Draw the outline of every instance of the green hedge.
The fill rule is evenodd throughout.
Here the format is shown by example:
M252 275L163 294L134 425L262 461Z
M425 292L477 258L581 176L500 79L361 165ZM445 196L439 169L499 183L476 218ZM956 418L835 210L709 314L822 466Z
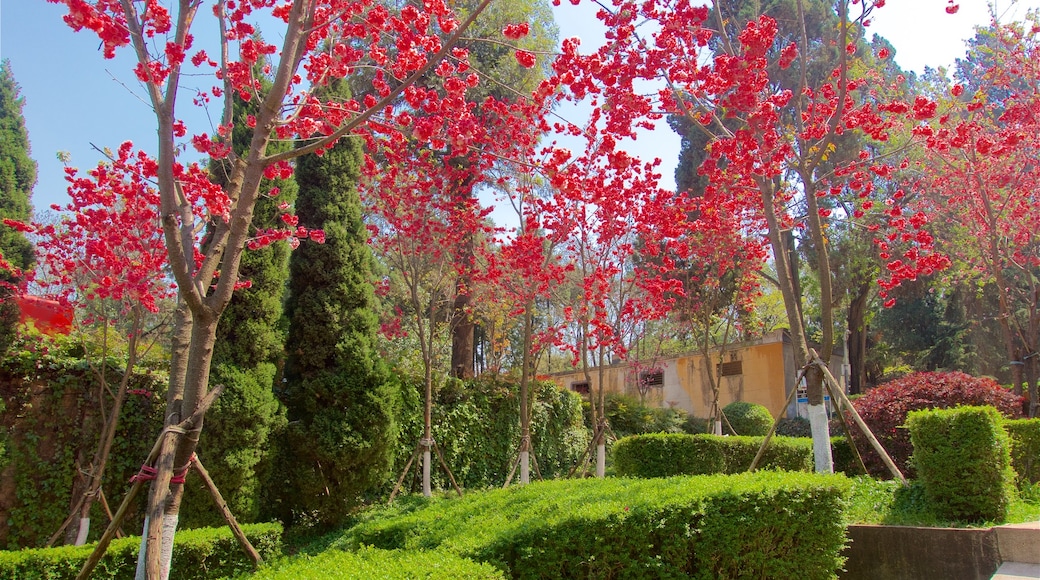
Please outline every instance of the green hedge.
M620 476L643 477L664 477L676 475L695 475L725 473L731 474L744 472L749 468L763 441L764 437L723 437L706 434L689 435L683 434L647 434L621 438L614 445L612 450L615 472ZM775 469L787 471L812 471L813 459L811 440L800 438L774 437L760 462L759 469Z
M255 580L294 580L309 579L364 580L409 580L420 578L431 580L494 580L506 578L501 571L488 564L478 563L444 551L391 551L365 547L355 552L330 550L315 556L298 556L280 562L248 577Z
M1027 481L1033 483L1040 483L1040 417L1031 419L1009 420L1003 423L1011 441L1011 457L1012 465L1016 472L1020 483Z
M912 459L927 499L938 516L960 521L1002 521L1006 518L1014 489L1015 474L1011 466L1008 435L1003 427L1004 419L994 407L963 406L950 409L936 409L913 411L906 418L913 449Z
M468 494L464 498L440 500L414 512L373 518L348 530L334 546L350 550L369 545L384 549L443 550L500 568L511 578L699 578L834 578L844 559L839 555L846 541L842 513L850 484L844 476L770 472L729 476L705 476L646 479L611 478L544 482Z
M251 571L253 565L227 527L221 528L204 528L180 531L176 535L171 566L171 577L186 580L227 577ZM94 548L92 544L78 547L68 546L5 552L0 552L0 577L15 580L55 580L74 579ZM90 578L134 579L141 537L128 537L113 541ZM244 532L263 558L270 559L280 554L282 530L280 524L252 524L243 526Z

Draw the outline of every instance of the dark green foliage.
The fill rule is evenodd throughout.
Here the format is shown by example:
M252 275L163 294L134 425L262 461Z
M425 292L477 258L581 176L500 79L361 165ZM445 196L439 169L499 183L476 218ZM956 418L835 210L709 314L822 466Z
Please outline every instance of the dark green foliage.
M227 527L216 529L200 529L177 532L171 564L171 577L186 580L202 580L227 577L251 571L253 565ZM21 580L73 580L95 547L91 544L78 547L71 546L0 553L0 577ZM95 579L129 580L135 577L141 537L129 537L113 540L91 576ZM278 524L248 524L243 526L244 533L263 558L269 560L280 554L282 529Z
M834 471L846 474L850 476L863 474L863 470L857 459L851 443L849 439L843 436L835 436L830 438L832 451L833 467Z
M706 434L647 434L622 438L616 442L612 450L615 470L619 476L654 477L726 473L731 474L741 473L748 470L763 441L764 437L723 437ZM813 464L812 441L800 438L774 437L759 463L758 469L769 469L791 471L811 471Z
M381 550L374 548L362 548L355 552L330 550L313 557L306 556L293 558L280 562L272 568L265 569L249 577L258 580L297 580L301 578L339 580L412 580L418 578L430 580L482 580L505 579L504 573L488 564L480 564L442 550L424 551Z
M892 307L881 309L872 324L881 335L887 350L901 362L910 365L914 370L929 371L949 369L967 369L971 367L971 358L967 341L969 329L975 321L967 319L962 296L964 290L958 287L946 292L935 292L936 281L921 279L904 284L892 291L891 295L896 301Z
M994 407L967 407L948 409L912 411L906 419L914 450L913 460L928 500L938 516L966 522L985 520L1001 521L1005 519L1014 491L1015 474L1011 466L1008 436L1002 425L1004 419Z
M796 417L792 418L781 418L777 425L776 431L776 435L792 437L811 437L811 428L808 419L801 417Z
M83 358L79 345L72 341L50 342L36 336L20 338L0 365L0 394L7 410L0 416L0 432L5 440L6 468L0 472L0 548L11 549L43 545L58 528L69 512L78 465L88 464L100 437L101 419L98 414L98 377ZM130 393L121 411L112 451L105 472L102 489L108 498L122 498L129 478L139 470L142 459L146 457L162 424L163 397L168 379L162 371L138 367L130 380ZM130 510L124 529L140 529L145 498L143 494ZM119 383L125 362L112 358L104 366L109 384ZM108 520L96 503L90 517L94 523ZM103 525L91 526L91 538L97 538L103 530ZM95 361L95 366L100 370L102 361Z
M1033 484L1040 483L1040 417L1031 419L1009 420L1003 424L1010 438L1012 465L1017 474L1019 483L1028 481Z
M440 500L412 513L372 519L347 531L339 544L348 550L368 545L386 549L441 549L501 568L510 578L807 578L833 578L843 560L839 555L845 541L842 511L850 482L842 476L763 472L733 476L708 476L643 479L612 478L544 482L469 494L460 499Z
M31 218L32 210L30 200L36 180L37 164L30 156L30 145L22 111L24 99L19 96L19 88L15 80L8 61L4 60L0 66L0 219L10 219L26 222ZM14 292L19 278L0 266L0 355L5 354L12 343L19 318L18 306L9 298ZM35 262L33 246L22 232L0 223L0 257L13 267L25 271L30 270Z
M272 511L287 522L303 515L327 524L341 521L368 491L383 484L389 477L397 449L400 384L390 374L374 349L378 325L373 284L373 260L368 245L357 185L362 152L358 139L345 138L322 156L306 155L297 160L296 179L300 189L296 208L300 226L325 230L326 243L302 243L290 259L290 283L286 314L289 321L284 389L279 395L287 410L288 426L283 436L281 456L269 486Z
M287 241L278 241L264 247L248 249L241 255L240 280L249 282L250 286L236 290L219 320L209 383L225 385L225 391L207 414L205 432L199 443L198 453L234 514L243 521L257 521L261 499L261 479L270 451L269 434L284 425L284 414L274 394L274 385L279 376L285 338L282 306L289 273L288 264L291 249ZM293 204L298 196L294 179L263 180L250 227L253 232L288 227L279 217L284 213L279 204ZM200 481L189 479L180 516L182 527L221 525L223 518L213 507L209 492ZM244 102L236 98L232 145L240 154L247 150L251 133L245 117L255 113L259 105L256 101ZM210 170L216 183L226 185L230 175L230 164L224 160L211 163ZM268 148L269 154L287 146L277 142Z
M959 372L931 372L910 374L872 389L853 402L854 407L905 476L913 478L914 468L909 464L912 448L908 432L903 426L910 411L934 408L948 408L960 405L989 405L995 407L1008 418L1017 417L1021 411L1021 399L988 378L975 377ZM852 429L852 436L870 473L878 477L889 477L890 473L859 429Z
M612 430L617 437L648 433L679 433L684 432L688 420L687 415L683 409L654 407L646 405L636 397L628 395L614 393L607 396L605 400L605 414Z
M464 381L449 379L435 390L433 409L433 436L460 486L471 489L503 485L516 455L516 450L520 435L519 412L519 383L489 375ZM555 383L532 381L529 387L533 452L543 479L565 475L578 460L588 443L590 435L583 423L580 395L559 388ZM408 402L397 469L402 469L422 434L423 423L420 381L415 381L414 387L406 398ZM449 483L441 470L433 470L434 487L447 488Z
M723 412L729 424L723 423L724 428L728 434L746 436L765 436L773 426L773 418L766 407L759 404L743 401L735 401L723 407Z

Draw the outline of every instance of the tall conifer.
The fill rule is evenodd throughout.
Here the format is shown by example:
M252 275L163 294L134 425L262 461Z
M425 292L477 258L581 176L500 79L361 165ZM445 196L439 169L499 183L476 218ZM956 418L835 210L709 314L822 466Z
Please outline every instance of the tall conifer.
M268 455L271 432L284 422L284 413L274 393L275 381L279 378L285 340L283 307L289 270L290 244L283 240L243 253L239 277L249 285L236 291L219 321L211 371L211 384L224 384L225 390L208 414L205 438L200 441L198 452L236 517L246 521L256 520L260 512L261 479ZM292 207L298 191L294 178L264 180L252 220L253 232L289 227L281 219L284 207ZM248 148L250 135L246 116L256 113L257 103L236 100L232 145L239 154ZM206 497L201 497L196 501L188 500L187 505L198 507L182 511L182 518L190 525L222 525L223 521ZM211 164L214 182L225 184L231 171L226 161ZM184 490L189 496L209 494L201 485L192 485ZM267 149L269 153L289 145L276 142Z
M394 458L399 429L396 418L401 388L378 356L375 346L378 325L373 280L373 259L369 248L358 190L359 167L362 160L361 142L348 136L322 155L300 156L295 175L300 188L296 211L301 226L325 230L325 244L304 244L291 256L289 294L286 306L289 328L286 352L285 389L281 397L287 408L289 424L284 442L286 453L280 464L284 470L271 488L284 491L277 504L278 516L288 520L305 513L329 524L340 520L369 491L387 481Z
M30 145L22 111L24 103L7 59L0 66L0 218L28 222L33 214L30 199L37 177L37 164L30 156ZM4 353L10 345L19 316L17 305L9 299L19 278L11 271L0 266L0 354ZM32 245L22 232L0 223L0 256L13 268L24 271L32 268L35 262Z

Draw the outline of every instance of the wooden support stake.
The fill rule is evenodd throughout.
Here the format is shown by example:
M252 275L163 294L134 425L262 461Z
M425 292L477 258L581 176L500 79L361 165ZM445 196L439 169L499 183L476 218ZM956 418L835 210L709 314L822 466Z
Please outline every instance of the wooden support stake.
M764 453L778 425L782 411L776 415L772 426L765 437L748 470L750 472L754 472ZM805 375L809 365L806 365L800 372L784 404L784 410L788 407L798 390L798 386Z
M416 448L409 460L407 462L389 498L388 503L392 503L397 494L400 490L404 480L408 473L414 461L420 452L421 448L421 442Z
M816 351L811 349L810 354L812 361L820 367L824 374L826 380L836 388L831 389L838 396L843 405L847 407L855 422L881 457L886 466L896 479L900 481L903 486L907 486L908 482L889 455L860 416L846 396L835 378L819 356Z
M219 510L227 522L233 534L249 557L253 560L254 565L254 569L259 567L263 562L262 558L255 548L251 544L228 507L226 502L197 455L193 455L191 462L196 468L196 470L210 492Z

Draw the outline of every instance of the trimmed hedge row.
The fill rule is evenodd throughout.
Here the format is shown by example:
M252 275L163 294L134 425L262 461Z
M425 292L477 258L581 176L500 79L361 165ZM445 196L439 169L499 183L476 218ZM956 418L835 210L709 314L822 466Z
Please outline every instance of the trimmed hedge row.
M913 448L913 461L927 498L938 516L961 521L1005 521L1014 490L1015 475L1011 465L1009 438L1003 426L1003 418L997 409L987 406L966 406L957 408L913 411L906 417Z
M1019 482L1040 483L1040 417L1031 419L1007 420L1004 425L1011 439L1011 459L1012 465L1018 475Z
M665 477L677 475L733 474L747 471L765 438L736 436L725 437L707 434L648 434L621 438L614 445L612 451L615 470L618 476L641 477ZM789 471L813 471L812 439L780 437L773 437L760 463L759 468Z
M759 472L732 476L706 476L647 479L611 478L544 482L468 495L462 499L440 500L412 513L375 517L347 531L333 546L350 551L366 545L384 549L443 550L498 567L510 578L694 578L705 579L747 577L770 578L833 578L843 562L840 553L846 541L842 513L851 483L844 476L772 472Z
M257 580L312 580L325 579L348 580L412 580L418 578L430 580L505 580L505 575L501 571L488 564L478 563L444 551L391 551L366 547L354 552L330 550L315 556L298 556L283 561L270 568L266 568L248 577Z
M171 565L171 577L187 580L228 577L253 571L253 565L227 527L177 531ZM55 580L74 579L94 548L93 544L76 547L72 546L0 552L0 577L15 580L33 580L40 579ZM128 537L113 541L90 578L134 579L141 537ZM280 556L282 529L280 524L244 524L243 530L253 545L265 560Z

